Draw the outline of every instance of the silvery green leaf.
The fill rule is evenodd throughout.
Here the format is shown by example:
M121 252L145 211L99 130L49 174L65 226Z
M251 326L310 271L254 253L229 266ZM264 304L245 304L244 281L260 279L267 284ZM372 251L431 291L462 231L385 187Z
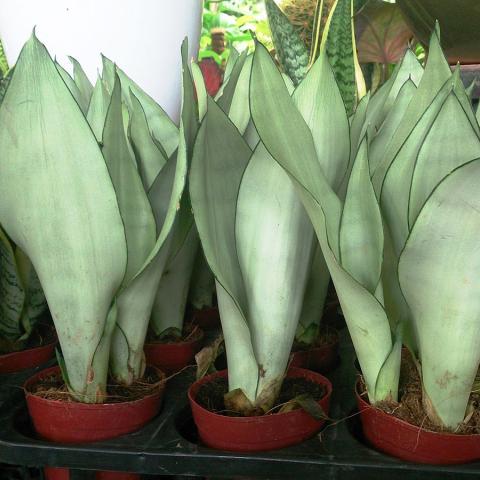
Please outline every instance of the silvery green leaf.
M100 77L96 81L86 116L88 122L98 142L102 141L104 125L110 101L110 96L104 83Z
M109 172L115 189L122 218L124 225L128 251L127 268L124 282L125 286L137 273L155 244L156 234L156 226L154 217L138 172L128 150L127 139L124 132L121 99L120 80L117 75L115 82L110 105L107 113L103 135L102 149Z
M150 130L153 136L163 147L169 159L178 146L179 133L178 128L172 121L161 107L117 66L117 67L107 58L102 55L103 65L103 78L109 91L112 92L115 78L115 72L119 77L121 82L122 98L130 110L132 109L130 91L134 94L141 104L144 110Z
M300 182L307 190L321 200L322 206L332 214L327 218L329 237L335 252L338 253L338 227L340 219L341 207L340 201L330 187L318 161L314 142L309 128L293 101L282 77L266 49L259 43L254 54L250 87L251 97L250 102L252 117L261 139L268 151L283 168ZM335 139L330 137L329 141L334 143Z
M311 131L318 160L329 184L335 192L338 189L347 172L350 156L350 127L342 96L336 81L334 73L329 63L326 52L322 50L319 57L309 71L304 79L297 88L293 95L294 102Z
M452 92L445 101L421 147L416 160L411 184L408 209L410 229L414 223L421 208L434 189L444 177L461 165L470 161L475 158L480 158L480 139L471 124L456 94Z
M88 103L86 103L77 85L74 80L66 70L57 62L55 62L57 69L70 92L73 97L83 113L86 114L88 107Z
M348 185L341 221L339 234L340 238L340 257L342 267L359 283L373 295L380 280L383 258L383 228L380 210L370 179L366 138L363 139L357 154Z
M69 57L70 60L73 66L73 78L80 92L82 105L86 106L84 112L88 112L88 108L93 92L93 86L88 78L85 73L79 62L73 57Z
M129 129L129 136L138 166L138 168L145 190L148 191L164 165L167 161L166 153L159 144L155 142L149 129L144 111L141 104L132 92L131 102L132 106Z
M480 362L480 323L478 313L480 309L480 258L478 246L478 234L480 227L480 199L478 187L478 180L480 173L480 162L475 160L460 167L444 179L435 189L420 212L400 258L399 275L401 287L412 313L418 334L420 355L422 363L422 379L430 418L437 418L439 423L453 429L463 420L472 385Z
M263 145L259 142L243 175L238 196L235 222L236 246L248 302L248 320L257 361L264 372L259 381L257 396L262 396L262 391L283 377L288 361L303 302L306 284L310 268L314 234L312 226L290 179L283 169L275 162Z
M374 173L372 180L376 192L379 192L389 167L398 152L424 113L452 74L448 63L440 46L439 33L435 30L432 34L429 47L429 54L425 70L417 89L389 145L381 162Z
M103 401L108 367L98 349L100 344L111 344L106 327L107 317L113 298L121 284L126 269L126 250L124 229L111 179L95 137L45 48L36 38L32 37L24 47L17 62L12 80L0 109L0 142L7 162L2 162L0 182L0 221L11 238L31 259L46 294L65 360L72 391L76 398L88 402Z

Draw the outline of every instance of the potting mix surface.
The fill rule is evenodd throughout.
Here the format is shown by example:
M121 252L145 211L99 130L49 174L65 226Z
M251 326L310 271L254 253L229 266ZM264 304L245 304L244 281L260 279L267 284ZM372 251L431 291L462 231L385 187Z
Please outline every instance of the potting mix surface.
M156 369L148 367L142 379L138 380L130 386L121 385L110 378L107 387L107 397L103 403L113 404L134 401L140 399L157 392L159 387L165 380L164 375ZM70 394L66 385L62 377L58 375L51 375L42 379L37 383L31 386L29 392L37 396L50 400L75 401Z
M283 381L281 390L274 406L269 413L275 413L285 404L299 396L307 394L316 401L321 400L326 393L325 386L301 377L288 377ZM218 377L211 381L201 385L195 398L196 402L209 411L227 416L241 416L240 414L226 409L224 401L224 396L228 391L228 378Z

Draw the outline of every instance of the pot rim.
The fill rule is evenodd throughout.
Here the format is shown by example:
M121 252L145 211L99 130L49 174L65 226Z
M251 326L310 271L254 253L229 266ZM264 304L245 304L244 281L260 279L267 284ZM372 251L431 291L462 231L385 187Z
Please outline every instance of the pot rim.
M203 412L209 415L224 419L225 422L240 423L249 423L270 417L278 419L288 415L297 415L300 413L307 413L300 409L288 412L276 413L269 415L242 417L231 417L213 412L205 408L196 401L192 391L194 388L210 381L217 377L222 377L224 378L228 376L228 369L224 369L213 373L193 382L188 389L187 393L189 401L194 404L199 409ZM316 372L306 369L295 367L290 367L287 372L287 377L290 373L294 377L302 377L301 373L305 372L309 374L305 378L317 377L319 381L317 383L325 386L327 391L321 399L316 402L319 403L330 399L333 389L332 384L328 378ZM298 372L298 376L294 374Z
M33 352L41 351L43 350L47 350L53 347L58 344L58 338L57 338L46 344L40 346L28 348L13 352L6 353L4 354L0 354L0 359L3 359L2 360L11 358L25 354L30 354Z
M450 432L437 432L427 429L427 428L414 425L406 421L384 411L366 401L359 393L359 386L360 382L364 377L359 373L354 388L358 405L363 408L359 410L360 416L364 410L374 410L378 416L379 414L384 418L404 429L409 430L416 435L420 433L441 438L461 438L474 440L480 440L480 434L458 434Z
M148 399L152 399L156 397L160 397L164 391L167 378L166 374L160 369L152 365L146 365L150 368L154 369L159 375L161 379L157 390L139 399L115 403L84 403L70 400L66 401L62 400L56 400L43 398L29 391L29 388L37 381L42 379L42 377L52 374L61 374L60 367L57 365L37 372L26 380L23 385L24 394L27 400L30 398L45 405L63 407L67 406L78 409L91 410L103 408L119 409L127 405L132 406L139 404Z

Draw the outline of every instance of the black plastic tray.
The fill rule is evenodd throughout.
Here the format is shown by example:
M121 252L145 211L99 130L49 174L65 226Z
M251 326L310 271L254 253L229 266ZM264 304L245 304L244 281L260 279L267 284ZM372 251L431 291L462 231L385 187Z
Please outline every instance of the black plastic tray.
M31 375L32 371L16 375L0 376L0 462L29 466L56 466L77 469L71 479L91 478L91 473L84 470L118 470L154 475L201 476L230 478L308 479L312 478L370 480L383 479L441 479L480 478L480 463L438 467L402 462L374 451L363 442L357 416L326 426L319 435L297 446L280 450L256 454L241 454L218 451L207 448L198 443L185 391L193 378L193 372L185 372L169 381L161 414L141 431L112 440L86 445L65 445L49 443L36 438L31 426L20 386ZM354 413L353 387L355 376L353 365L354 353L345 330L341 335L340 364L330 376L334 386L330 417L342 419Z

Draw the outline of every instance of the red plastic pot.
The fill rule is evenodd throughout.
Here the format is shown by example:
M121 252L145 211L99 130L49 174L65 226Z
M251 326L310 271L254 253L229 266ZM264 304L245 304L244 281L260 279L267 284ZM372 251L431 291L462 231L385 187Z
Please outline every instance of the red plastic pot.
M192 317L192 323L198 325L201 329L206 330L210 330L222 327L221 326L219 311L217 307L207 307L200 310L195 310Z
M197 328L196 334L189 340L184 342L168 343L145 343L144 350L146 356L146 360L148 364L158 367L168 375L178 372L188 365L193 364L195 355L201 348L204 335L203 329Z
M55 340L49 344L16 352L0 355L0 374L12 373L27 369L36 367L45 363L53 357L55 348L57 341Z
M35 430L40 437L49 441L63 443L87 443L109 439L136 431L145 425L159 412L164 389L164 383L159 387L158 391L141 399L127 402L108 404L85 404L76 402L45 399L30 393L31 387L40 380L52 375L60 375L60 370L57 366L42 371L30 378L24 385L28 410L32 419ZM103 479L116 480L134 480L140 477L135 474L128 474L121 472L97 472L97 480ZM48 480L69 480L69 469L47 467L45 471Z
M356 398L362 424L364 436L373 447L382 452L399 458L403 460L419 463L436 464L454 464L465 463L480 459L480 435L461 435L429 431L411 424L372 406L359 395L359 385L357 381L356 390Z
M332 370L336 363L338 358L338 354L339 342L338 335L336 335L335 341L316 347L306 350L300 350L292 352L290 359L290 366L293 367L303 368L322 373Z
M206 445L213 448L230 451L247 452L264 451L282 448L299 443L311 437L320 429L324 422L316 420L304 411L300 409L285 413L251 417L230 417L211 412L198 404L195 399L201 385L209 382L219 377L227 377L227 371L223 370L207 376L192 384L188 391L188 395L195 423L197 427L201 441ZM302 377L326 387L326 394L318 403L328 415L332 386L329 380L317 373L307 370L296 368L289 368L288 377Z

